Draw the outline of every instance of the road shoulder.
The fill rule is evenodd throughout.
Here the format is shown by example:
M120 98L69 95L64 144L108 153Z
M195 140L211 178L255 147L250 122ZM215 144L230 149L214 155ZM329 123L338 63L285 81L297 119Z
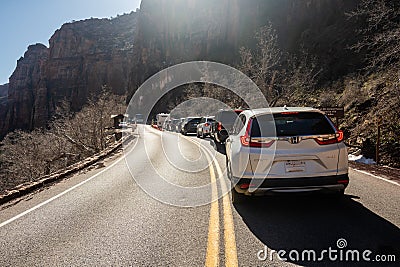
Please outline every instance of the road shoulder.
M393 168L385 166L374 165L370 165L361 163L353 162L349 162L349 166L353 169L363 171L368 173L372 175L373 176L378 176L390 181L392 181L398 184L400 184L400 169Z

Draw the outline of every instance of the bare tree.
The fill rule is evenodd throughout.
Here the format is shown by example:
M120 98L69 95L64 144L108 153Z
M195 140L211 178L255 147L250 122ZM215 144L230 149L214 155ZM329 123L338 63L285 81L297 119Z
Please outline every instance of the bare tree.
M348 14L349 18L356 20L354 21L360 25L358 32L361 40L351 47L355 51L364 53L367 65L366 69L370 71L386 67L389 65L396 65L397 67L400 59L400 5L399 1L385 0L361 0L360 4L356 10Z
M239 69L253 80L264 94L271 107L281 103L285 104L292 101L294 95L299 92L309 92L314 89L318 81L319 76L323 69L318 64L317 58L313 56L302 46L300 50L295 54L291 55L282 53L279 48L277 34L270 23L256 31L255 37L257 41L257 48L253 51L247 48L241 48L239 52L240 54L240 64Z
M16 131L7 135L1 144L0 151L0 160L2 168L0 172L0 190L11 187L23 182L31 181L45 175L67 166L83 158L94 154L105 148L113 139L113 135L111 115L125 111L124 101L123 97L113 95L109 93L109 89L104 87L100 95L91 98L86 106L80 111L74 114L70 111L68 103L64 101L57 110L56 118L51 125L49 129L36 129L31 132Z
M309 93L314 90L317 84L320 75L323 70L322 66L319 66L317 58L309 53L306 49L302 46L297 55L287 55L286 65L286 69L282 70L281 72L278 89L276 91L275 98L271 100L270 105L274 106L279 103L279 101L284 102L280 104L286 104L293 101L293 99L296 94L300 94Z
M31 132L26 132L18 130L6 136L2 143L1 156L1 161L6 165L6 175L2 179L14 180L18 183L22 182L31 181L38 177L48 174L51 172L64 167L68 165L67 155L70 150L70 147L67 141L49 132L42 129L37 129Z
M203 87L203 86L199 84L192 83L187 85L186 85L184 89L185 94L186 98L190 99L195 98L201 97L204 96Z
M248 48L243 47L239 49L240 59L239 69L256 83L269 102L276 97L276 92L274 89L274 84L282 59L282 53L278 45L278 40L276 32L271 23L268 24L260 28L255 34L255 38L257 42L256 49L252 50Z
M67 111L67 116L63 116L60 120L56 120L53 125L53 129L56 134L62 136L77 147L83 155L87 155L95 153L105 148L110 140L110 138L112 131L106 132L113 126L112 124L111 115L125 111L125 105L122 97L114 95L112 95L109 91L105 86L99 96L92 96L89 100L87 105L83 107L81 111L71 116Z

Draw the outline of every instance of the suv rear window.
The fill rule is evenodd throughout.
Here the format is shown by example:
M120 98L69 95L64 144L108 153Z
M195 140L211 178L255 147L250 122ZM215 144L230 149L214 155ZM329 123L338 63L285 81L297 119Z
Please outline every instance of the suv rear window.
M222 123L223 124L234 124L238 116L238 115L241 111L236 112L234 111L219 111L221 112L217 113L215 120L216 120Z
M275 122L276 136L289 136L310 135L314 135L331 134L335 133L335 129L331 125L328 120L323 114L315 112L302 112L298 113L293 113L281 114L283 113L273 114ZM274 136L272 119L270 114L258 116L252 120L251 137Z
M201 119L202 118L192 118L188 120L188 123L199 123Z

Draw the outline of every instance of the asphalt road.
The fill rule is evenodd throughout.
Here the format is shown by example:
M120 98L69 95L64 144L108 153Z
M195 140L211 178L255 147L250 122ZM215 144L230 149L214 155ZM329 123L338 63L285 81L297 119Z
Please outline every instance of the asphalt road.
M224 194L226 179L221 177L225 168L225 157L214 150L207 139L201 140L194 137L184 138L179 135L147 128L133 144L124 148L124 156L107 159L95 168L81 173L29 196L0 207L0 266L263 266L399 266L400 258L400 186L363 173L350 170L351 181L344 198L338 201L320 195L308 196L285 196L258 198L233 206L229 200L229 195ZM351 253L346 262L346 254L350 249L352 253L359 253L360 261L351 261ZM376 262L377 258L389 260L393 254L397 262ZM372 251L366 256L371 262L363 260L362 253L366 250ZM279 260L276 251L280 252L285 261ZM311 251L315 251L316 261Z

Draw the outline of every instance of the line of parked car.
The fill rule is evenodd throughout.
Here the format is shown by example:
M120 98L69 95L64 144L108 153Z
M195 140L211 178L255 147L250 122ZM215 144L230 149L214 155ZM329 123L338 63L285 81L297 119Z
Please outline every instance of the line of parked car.
M167 118L159 127L165 130L173 132L177 132L183 134L183 135L194 134L199 138L209 137L214 140L214 142L220 146L224 145L226 139L229 135L235 122L239 114L244 110L240 109L234 110L221 110L217 112L215 116L191 117L176 119Z
M195 117L167 120L164 125L166 130L179 132L184 135L193 134L200 138L210 136L219 151L226 155L226 165L228 177L232 184L232 201L237 202L242 201L244 196L259 195L274 193L294 193L329 192L337 196L342 196L349 182L347 151L343 134L323 112L317 109L300 107L288 107L287 106L252 110L220 110L215 116Z

